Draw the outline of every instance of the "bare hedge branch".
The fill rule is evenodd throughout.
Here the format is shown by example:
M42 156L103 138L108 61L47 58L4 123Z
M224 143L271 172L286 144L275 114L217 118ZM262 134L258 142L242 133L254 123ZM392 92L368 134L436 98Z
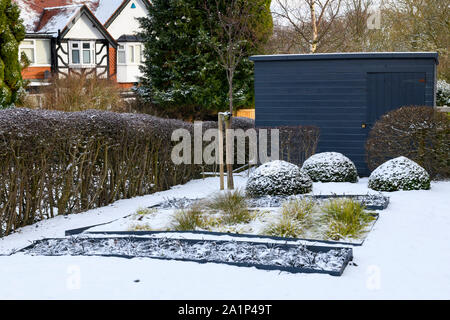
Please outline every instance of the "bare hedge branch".
M416 162L424 168L430 175L431 179L442 179L450 177L450 123L449 119L445 113L438 112L434 108L418 106L408 106L390 112L385 115L375 124L370 133L366 144L367 158L369 169L373 170L386 161L400 156L404 156Z
M76 213L109 204L117 200L129 198L167 189L174 185L186 182L199 174L201 167L192 165L174 165L170 158L172 146L171 137L173 129L182 128L192 131L192 125L183 121L162 119L147 115L131 114L122 114L93 110L70 113L56 111L21 109L0 110L0 237L6 235L23 226L61 214Z

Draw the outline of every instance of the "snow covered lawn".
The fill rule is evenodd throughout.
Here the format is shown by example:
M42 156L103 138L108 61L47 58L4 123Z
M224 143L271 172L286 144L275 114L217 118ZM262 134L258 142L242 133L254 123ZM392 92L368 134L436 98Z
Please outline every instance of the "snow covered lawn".
M31 256L20 253L10 256L0 256L0 299L348 299L450 299L450 182L433 182L430 191L403 191L385 194L390 197L389 207L381 212L378 221L362 246L353 248L354 261L357 265L349 265L341 277L317 274L292 274L215 264L199 264L192 262L164 261L145 258L79 257L66 256L56 257ZM132 199L119 201L109 206L66 217L61 216L23 228L18 232L0 240L0 254L6 254L30 244L33 240L56 237L63 237L66 230L107 222L132 214L139 208L150 206L169 198L201 198L218 191L218 178L208 178L204 180L196 180L170 190ZM313 183L314 194L330 194L334 193L363 194L369 192L366 179L360 179L359 183ZM239 187L245 186L246 178L242 176L235 179L235 184ZM230 236L200 236L204 238L230 239Z

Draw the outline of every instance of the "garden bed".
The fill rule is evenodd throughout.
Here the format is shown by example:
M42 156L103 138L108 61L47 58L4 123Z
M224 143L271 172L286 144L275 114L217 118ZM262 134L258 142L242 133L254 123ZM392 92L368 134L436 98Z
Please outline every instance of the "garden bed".
M373 211L366 211L367 208L387 208L388 198L381 195L317 195L295 196L271 196L256 198L246 198L241 195L226 196L227 192L202 199L176 198L167 199L149 208L143 208L122 218L106 223L66 231L67 236L84 233L97 234L140 234L140 232L159 233L179 231L192 232L201 234L234 235L265 237L276 239L296 239L308 241L321 241L325 243L337 243L357 245L362 245L368 233L372 229L378 218L378 213ZM333 201L338 202L337 207L346 204L338 201L349 201L359 213L363 213L356 224L361 226L358 230L347 233L341 226L348 222L325 219L331 217L322 211ZM219 202L223 208L215 207ZM232 212L228 215L225 211ZM301 211L307 212L302 215Z
M139 257L166 260L173 260L203 263L218 263L244 267L253 267L266 270L277 270L295 273L323 273L335 276L340 276L353 256L352 248L316 246L308 246L300 244L280 244L256 242L176 239L131 237L122 238L118 237L98 238L71 237L60 239L45 239L36 241L31 245L21 250L25 254L37 256L98 256L132 258Z
M249 208L264 207L280 207L283 202L294 199L313 199L320 202L321 201L329 199L344 198L349 198L358 201L362 204L369 210L382 210L386 209L389 203L389 198L381 194L351 195L341 195L334 194L330 195L303 195L281 196L266 196L254 198L249 198L246 200ZM194 203L203 200L201 199L191 199L184 197L182 198L177 198L167 199L164 201L150 207L150 208L173 209L182 209L190 207Z

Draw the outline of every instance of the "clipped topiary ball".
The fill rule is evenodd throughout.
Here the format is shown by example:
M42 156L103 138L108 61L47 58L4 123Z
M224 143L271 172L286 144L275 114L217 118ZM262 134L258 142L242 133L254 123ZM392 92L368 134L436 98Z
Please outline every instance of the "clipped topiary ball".
M324 152L313 155L306 160L303 165L302 168L311 178L314 182L320 181L321 182L358 182L358 175L356 167L352 161L341 153L333 152Z
M426 170L415 162L405 157L401 156L384 163L374 170L370 176L368 185L371 189L379 191L417 190L423 189L427 190L430 189L430 177Z
M312 181L308 175L297 166L288 162L280 160L276 160L274 161L268 162L258 167L250 176L247 182L246 189L247 195L254 197L268 195L288 195L308 193L312 191Z

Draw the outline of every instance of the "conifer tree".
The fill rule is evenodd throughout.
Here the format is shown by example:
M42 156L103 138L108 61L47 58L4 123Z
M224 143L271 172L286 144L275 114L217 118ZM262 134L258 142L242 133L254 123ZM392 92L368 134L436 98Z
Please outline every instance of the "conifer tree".
M19 43L25 38L25 29L20 18L20 8L9 0L0 0L0 108L6 108L14 106L19 98L19 95L23 87L23 82L21 74L21 65L19 61Z
M205 9L205 0L154 0L148 16L140 19L145 46L144 53L146 61L142 69L143 73L142 84L140 91L141 95L163 110L179 110L185 113L186 119L190 116L208 118L208 114L216 116L216 111L224 111L228 109L228 85L226 75L216 53L211 46L210 26L208 22L208 13ZM253 101L253 64L247 59L250 55L258 53L259 48L250 48L236 70L235 79L234 103L235 107L251 105ZM262 38L269 38L272 28L272 21L270 11L270 0L255 0L267 3L265 16L258 12L259 18L255 25ZM206 0L212 2L216 0Z

